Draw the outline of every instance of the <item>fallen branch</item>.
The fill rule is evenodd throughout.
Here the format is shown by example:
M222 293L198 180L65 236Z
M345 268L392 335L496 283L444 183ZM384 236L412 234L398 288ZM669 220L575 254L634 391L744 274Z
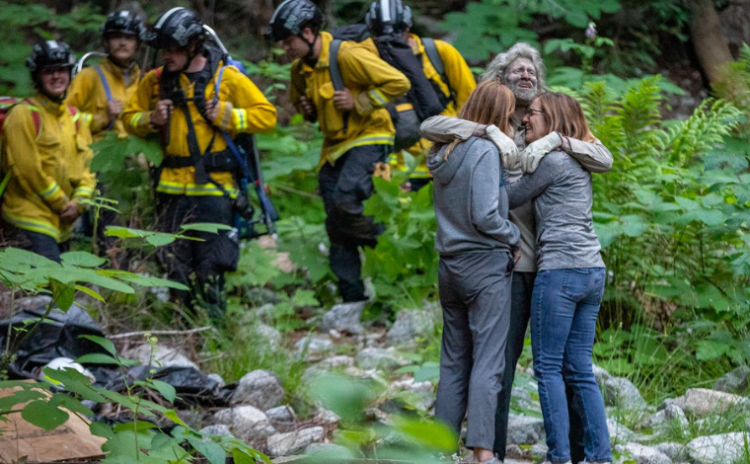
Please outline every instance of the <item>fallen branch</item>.
M149 334L152 335L184 335L196 333L211 330L215 331L215 327L211 326L202 327L188 330L161 330L141 331L118 334L108 336L107 338L112 339L116 339L127 338L135 336L141 336Z

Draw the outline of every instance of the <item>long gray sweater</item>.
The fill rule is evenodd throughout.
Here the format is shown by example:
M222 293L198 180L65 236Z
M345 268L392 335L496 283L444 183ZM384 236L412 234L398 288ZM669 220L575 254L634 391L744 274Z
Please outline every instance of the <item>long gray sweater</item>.
M534 173L525 175L517 182L506 187L510 207L514 208L533 200L536 229L536 243L537 265L539 270L604 267L600 252L600 244L594 229L591 209L593 198L591 174L569 155L560 151L554 151L545 156Z
M501 169L498 149L493 143L477 137L473 137L457 145L446 161L444 157L446 147L442 148L437 154L429 157L427 163L434 179L434 205L437 219L436 248L441 255L450 255L466 252L500 250L510 250L518 244L520 234L518 228L508 220L508 204L506 192L501 186Z

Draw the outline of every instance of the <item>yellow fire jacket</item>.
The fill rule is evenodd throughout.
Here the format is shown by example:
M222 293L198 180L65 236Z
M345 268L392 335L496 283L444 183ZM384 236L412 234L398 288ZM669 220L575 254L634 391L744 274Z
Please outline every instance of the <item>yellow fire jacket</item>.
M347 113L337 110L333 102L334 89L329 70L329 47L333 37L329 32L321 32L322 43L321 52L314 68L298 59L292 64L290 99L293 104L298 104L300 97L305 96L311 101L316 109L320 128L325 136L320 158L319 168L326 162L333 164L344 153L357 146L381 144L393 145L395 129L384 106L407 92L411 86L408 79L401 73L357 43L351 42L343 42L338 52L338 61L344 85L354 95L355 109Z
M444 82L430 60L420 37L414 34L409 34L415 55L421 56L422 63L425 76L439 87L446 96L451 96L451 89L454 93L455 102L451 101L440 114L444 116L455 116L476 87L476 83L468 65L457 49L450 44L440 40L435 40L436 48L443 62L446 77L449 82ZM410 154L416 157L427 153L432 143L425 139L421 140L407 150ZM428 178L432 176L426 166L426 157L411 176ZM393 154L391 165L399 170L406 170L403 160L403 156L401 152ZM360 43L373 53L378 54L377 47L371 38Z
M82 70L72 82L68 91L67 103L77 108L82 112L82 116L89 126L94 140L103 137L110 125L110 120L107 106L108 102L104 87L97 71L93 66ZM99 66L109 86L112 98L120 101L125 106L137 89L140 75L140 69L134 62L128 71L127 80L123 70L108 60L103 60ZM112 124L111 130L115 130L123 137L126 133L121 117L117 118Z
M92 154L89 148L91 136L88 126L79 120L81 113L72 114L67 105L56 103L38 93L29 103L25 102L19 104L10 111L4 124L2 141L3 155L0 163L1 171L12 174L2 199L2 219L19 228L48 235L60 242L66 241L70 234L72 225L61 223L59 213L68 201L92 197L96 177L88 170ZM37 131L32 112L39 114L39 131ZM83 205L79 205L79 212L85 209Z
M239 133L259 133L272 129L276 123L276 109L250 79L233 66L227 66L224 70L219 89L219 115L212 125L208 123L191 100L187 103L190 116L194 126L201 153L205 152L212 140L211 153L225 150L227 146L220 130L225 130L232 138ZM150 125L149 119L159 100L161 68L147 72L121 116L127 132L143 137L160 129ZM177 195L200 196L221 196L225 194L213 183L195 184L195 167L188 166L177 168L163 168L157 186L157 192ZM165 156L190 157L188 142L188 125L183 109L173 108L167 128L162 129L162 134L169 133L169 139L163 141ZM211 177L233 196L237 192L231 172L212 172ZM179 85L188 99L194 97L194 86L183 72L179 77ZM206 101L213 100L215 93L215 85L222 62L205 88Z

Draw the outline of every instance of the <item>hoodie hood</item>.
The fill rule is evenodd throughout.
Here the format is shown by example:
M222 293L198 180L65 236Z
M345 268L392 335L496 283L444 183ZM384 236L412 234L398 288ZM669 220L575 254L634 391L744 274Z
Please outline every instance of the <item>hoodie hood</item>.
M469 144L466 149L477 139L473 137L467 141L459 143L453 150L446 161L444 155L448 145L443 146L437 153L428 157L427 162L427 166L433 176L434 180L443 185L450 183L455 176L465 158L464 154L467 150L458 150L464 144Z

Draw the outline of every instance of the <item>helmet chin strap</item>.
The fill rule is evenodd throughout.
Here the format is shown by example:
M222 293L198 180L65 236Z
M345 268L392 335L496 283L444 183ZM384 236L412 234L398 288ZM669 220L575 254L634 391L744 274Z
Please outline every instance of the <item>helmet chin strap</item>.
M298 34L298 37L304 41L308 46L308 52L303 59L306 62L311 65L315 64L315 59L313 58L314 50L314 46L319 36L319 32L316 32L312 42L308 40L304 37L302 33Z

